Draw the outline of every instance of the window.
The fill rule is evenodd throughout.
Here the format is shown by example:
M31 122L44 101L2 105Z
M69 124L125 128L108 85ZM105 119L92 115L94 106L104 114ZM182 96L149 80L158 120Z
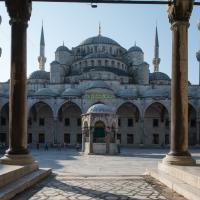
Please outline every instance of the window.
M132 134L127 134L127 144L134 144L134 135Z
M43 118L39 118L39 126L44 126L45 124L45 119Z
M0 143L6 143L6 133L0 133Z
M116 62L112 61L111 62L112 67L114 67L115 63Z
M159 120L157 119L153 119L153 127L158 127L159 125Z
M45 134L43 133L39 133L39 143L45 143Z
M78 118L77 121L77 126L81 126L81 118Z
M169 143L169 135L167 133L165 136L165 144L168 145Z
M69 133L65 133L64 136L64 143L69 144L70 144L70 134Z
M32 133L29 133L28 136L28 144L32 143Z
M128 118L128 127L133 127L133 119L132 118Z
M159 135L157 134L153 134L153 144L159 144Z
M65 126L70 126L70 119L69 118L65 118Z
M105 66L108 66L108 60L105 60Z
M80 144L82 143L82 134L77 134L77 143Z
M28 118L28 126L31 126L32 124L32 118Z
M117 140L119 140L121 145L121 135L122 134L117 134Z
M91 66L94 66L94 60L91 60Z
M5 117L1 117L1 125L4 126L6 125L6 118Z
M168 128L169 128L169 119L166 119L165 123L165 127Z
M120 128L121 124L121 119L118 119L118 125Z
M191 119L190 123L190 127L196 127L196 120L195 119Z
M98 66L101 66L101 60L98 60Z

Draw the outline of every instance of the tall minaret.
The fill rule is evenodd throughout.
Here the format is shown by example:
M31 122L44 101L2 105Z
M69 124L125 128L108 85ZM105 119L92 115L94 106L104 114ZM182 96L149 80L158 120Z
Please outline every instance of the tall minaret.
M42 25L41 33L40 44L40 54L38 58L39 65L39 69L41 70L45 70L46 57L45 56L45 43L44 38L43 23Z
M156 27L155 42L154 51L154 55L153 62L152 62L154 66L154 72L158 72L159 70L160 59L159 56L159 43L158 38L157 25Z
M200 84L200 48L199 51L196 52L196 56L197 60L199 63L199 86ZM200 19L197 24L198 29L200 32Z

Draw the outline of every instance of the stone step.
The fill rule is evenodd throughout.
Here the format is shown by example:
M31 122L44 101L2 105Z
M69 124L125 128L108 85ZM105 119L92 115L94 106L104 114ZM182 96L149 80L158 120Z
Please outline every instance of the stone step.
M3 187L0 188L0 200L8 200L12 198L17 194L20 193L26 189L32 186L38 182L45 178L49 175L51 174L51 169L39 169L35 171L26 175L13 182L8 184Z
M191 185L182 181L182 180L176 178L158 169L154 170L152 170L148 171L148 174L154 178L158 180L167 186L174 191L181 195L190 200L200 200L200 191L198 188Z
M188 184L194 186L192 187L196 187L200 189L200 167L199 165L193 166L179 166L167 165L160 163L158 163L158 169L165 172L166 173L170 174L169 175L181 180Z
M5 185L10 183L28 174L38 169L38 164L36 163L33 164L24 166L12 165L10 165L0 164L0 188Z

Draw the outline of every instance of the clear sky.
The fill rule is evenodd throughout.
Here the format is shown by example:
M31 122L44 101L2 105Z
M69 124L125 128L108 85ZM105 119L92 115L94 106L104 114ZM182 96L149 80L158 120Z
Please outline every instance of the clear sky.
M46 70L49 71L49 65L54 59L54 55L56 48L64 43L69 48L75 47L85 39L94 36L98 34L98 25L101 21L102 31L102 35L109 37L117 41L122 46L127 49L134 45L135 42L143 49L145 61L150 64L150 71L153 71L152 61L155 35L155 26L157 21L160 47L160 56L161 60L160 67L160 71L167 73L171 78L171 36L170 25L168 21L167 10L167 5L118 5L98 4L98 8L91 8L90 4L60 3L33 3L33 7L32 14L28 29L28 42L27 75L29 76L31 72L38 69L38 63L37 58L39 54L39 46L42 20L43 20L47 62L46 63ZM2 17L2 23L0 26L0 46L2 49L2 55L0 59L0 82L7 81L9 78L10 66L10 31L9 18L4 3L0 3L0 14ZM191 83L198 84L199 65L196 59L196 52L200 47L200 33L197 28L196 24L200 16L200 7L194 7L190 21L189 36L189 55L188 59L189 63L189 79Z

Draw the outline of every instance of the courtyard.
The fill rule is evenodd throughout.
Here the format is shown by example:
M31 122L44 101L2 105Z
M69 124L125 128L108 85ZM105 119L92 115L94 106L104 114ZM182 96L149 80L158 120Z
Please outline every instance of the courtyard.
M42 148L38 150L31 148L31 153L39 163L40 167L48 168L52 168L53 174L48 178L39 183L35 186L16 196L13 200L33 200L56 199L60 200L64 199L68 200L101 199L116 200L124 199L137 200L157 199L180 200L184 200L183 197L173 192L165 186L146 175L145 174L147 169L152 169L157 167L157 164L169 150L158 148L154 149L132 148L122 148L120 155L116 156L92 155L83 155L74 148L67 148L59 150L55 149L50 149L46 151ZM196 148L190 149L190 151L195 159L199 162L200 158L200 149Z

